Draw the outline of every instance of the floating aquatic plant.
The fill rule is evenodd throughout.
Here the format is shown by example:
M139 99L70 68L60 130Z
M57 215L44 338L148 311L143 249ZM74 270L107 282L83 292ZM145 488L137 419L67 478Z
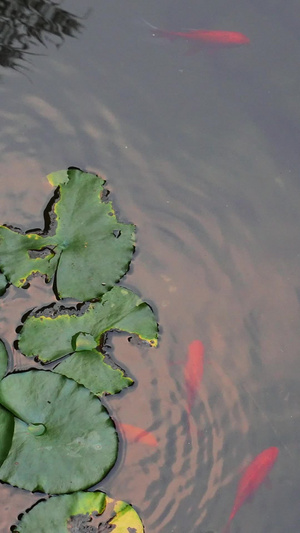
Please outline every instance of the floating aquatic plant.
M41 531L44 533L51 533L55 532L64 533L68 533L77 531L88 531L91 533L97 533L97 531L110 531L114 530L115 533L123 533L131 531L135 533L143 533L144 529L140 518L132 506L124 501L117 501L112 499L102 492L79 492L75 494L52 497L45 501L41 501L30 510L24 514L19 522L13 529L16 533L31 533L35 531Z
M127 271L133 254L135 239L135 225L118 222L111 203L103 199L104 180L95 175L71 168L66 171L54 172L48 176L49 183L57 187L56 191L45 212L45 229L42 233L30 232L23 233L5 226L0 226L0 268L8 281L17 287L24 287L32 275L39 274L44 275L48 281L55 276L54 288L58 298L70 297L82 301L99 297L112 287Z
M143 532L142 522L132 507L125 502L113 500L102 492L79 492L97 483L105 477L116 461L118 449L118 437L114 422L99 398L106 394L115 394L134 383L129 376L101 351L106 334L110 331L123 331L136 335L153 346L157 345L158 327L151 307L131 290L115 285L127 271L133 254L135 238L135 225L118 222L111 203L105 199L103 178L74 168L49 174L48 181L57 188L45 212L45 227L43 232L25 232L0 225L0 296L10 283L25 288L33 275L44 275L47 281L54 280L53 289L58 299L73 298L82 302L70 308L70 302L51 304L28 314L19 333L18 347L26 357L36 358L44 364L57 362L50 370L31 369L20 372L7 373L8 355L4 343L0 340L0 480L27 490L60 495L43 501L24 514L14 530L20 533L35 531L78 531L79 526L94 532L99 530L91 524L95 515L100 519L100 525L120 533L127 531Z
M117 286L112 289L102 297L100 301L92 302L80 313L65 313L69 309L65 306L61 314L55 308L55 315L51 317L51 308L43 308L43 313L36 316L29 316L26 320L19 337L19 350L28 357L37 357L43 362L53 361L76 350L83 350L82 342L83 338L79 338L82 343L78 344L78 337L79 333L89 334L98 345L104 333L113 330L123 331L138 335L141 339L147 341L153 345L157 345L157 324L153 312L148 304L142 301L140 297L130 290L123 287ZM91 344L91 348L95 349L95 344Z
M96 396L92 395L85 387L79 385L73 380L52 372L35 370L10 374L0 382L0 403L14 418L13 436L8 454L0 469L0 479L20 488L53 494L60 494L73 492L87 488L99 482L113 466L117 458L118 440L114 424L107 411ZM1 427L1 441L8 438L3 434L5 429Z

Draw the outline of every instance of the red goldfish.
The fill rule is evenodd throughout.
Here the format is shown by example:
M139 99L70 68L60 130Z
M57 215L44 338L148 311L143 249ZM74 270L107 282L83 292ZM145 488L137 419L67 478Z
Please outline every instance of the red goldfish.
M119 425L121 430L124 432L125 437L128 442L138 442L152 446L157 446L158 444L157 440L153 434L141 428L128 424L119 423Z
M245 470L239 482L234 504L226 526L223 533L230 533L230 524L236 514L248 498L249 498L253 495L263 482L273 467L277 459L279 451L278 447L269 447L261 452L248 466Z
M195 340L189 345L188 352L188 356L186 364L184 369L185 383L186 387L188 408L187 409L188 414L190 414L194 403L197 390L202 379L203 373L204 351L204 346L200 340Z
M238 32L228 31L214 30L192 29L184 31L171 31L157 28L144 21L149 26L152 33L153 37L166 38L172 41L178 39L188 41L192 44L185 54L191 55L204 48L214 49L219 48L229 48L249 44L250 42L249 38L243 34Z

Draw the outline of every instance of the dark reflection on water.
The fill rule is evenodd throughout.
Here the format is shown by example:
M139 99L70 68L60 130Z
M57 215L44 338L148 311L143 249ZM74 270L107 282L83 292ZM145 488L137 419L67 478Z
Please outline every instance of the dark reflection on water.
M94 9L79 39L69 40L62 48L50 47L48 57L34 57L33 84L6 68L1 87L0 131L1 221L26 228L39 227L51 189L43 176L53 170L74 165L108 175L108 186L122 218L138 224L138 246L132 269L122 283L140 294L157 309L162 332L158 350L146 349L113 335L114 352L120 365L124 364L138 384L129 391L105 401L117 421L151 430L159 442L158 448L123 442L119 467L98 487L135 505L144 520L147 533L222 532L229 516L242 469L266 447L279 447L278 460L271 473L272 490L260 486L251 503L242 507L232 522L232 533L279 533L299 530L300 428L300 273L299 100L300 72L296 67L300 51L298 0L282 3L241 0L204 2L163 0L158 4L133 0L112 3L89 0L84 7ZM154 43L147 28L135 22L142 17L161 28L176 29L194 27L242 32L251 39L251 46L214 55L200 54L185 58L182 43ZM41 307L53 299L49 287L36 278L29 292L11 288L1 302L1 335L12 345L21 315L34 305ZM205 346L204 376L188 421L184 366L188 344L199 338ZM38 498L22 491L2 485L0 526L6 532L19 514ZM81 13L82 1L65 2L64 10ZM14 350L15 358L23 368L28 362Z
M67 36L75 37L84 27L79 17L61 8L58 2L54 2L47 0L0 0L0 65L3 67L9 67L15 69L24 66L20 61L26 61L31 53L34 46L39 43L46 47L49 42L51 42L50 36L56 37L56 46L61 46Z

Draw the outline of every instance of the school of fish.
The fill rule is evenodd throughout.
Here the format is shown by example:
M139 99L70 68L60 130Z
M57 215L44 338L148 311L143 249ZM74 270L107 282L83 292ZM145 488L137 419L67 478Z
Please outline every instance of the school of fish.
M235 499L229 518L223 533L230 533L230 529L231 523L237 512L248 499L252 497L265 480L273 467L277 459L279 451L278 447L269 447L257 455L245 470L239 482ZM195 340L188 346L188 353L184 371L185 383L187 399L187 411L189 415L196 399L197 392L203 376L204 364L204 346L200 340Z
M237 513L244 503L251 498L267 478L278 458L279 450L276 446L271 446L258 454L245 469L239 481L233 506L229 518L222 533L230 533L231 523ZM203 376L204 368L204 348L203 343L197 339L189 343L187 357L184 366L184 373L187 407L187 413L190 415L196 399ZM119 424L119 426L128 442L137 442L151 446L157 446L158 442L155 436L150 432L138 427L128 424Z
M144 21L150 29L153 37L161 38L165 38L171 41L178 39L190 42L190 46L186 53L188 55L193 54L204 48L214 49L234 47L249 44L250 42L249 38L238 32L226 31L193 29L185 31L171 31L158 28ZM272 446L260 452L250 463L244 470L239 481L234 502L230 515L222 533L230 533L231 523L237 513L246 501L250 499L263 483L274 466L278 458L279 450L276 446ZM203 376L204 368L204 347L201 341L197 339L189 343L187 357L184 366L184 374L187 408L187 413L190 417L196 399ZM120 428L129 442L138 442L152 446L157 446L158 442L155 436L151 433L141 428L126 424L120 424Z

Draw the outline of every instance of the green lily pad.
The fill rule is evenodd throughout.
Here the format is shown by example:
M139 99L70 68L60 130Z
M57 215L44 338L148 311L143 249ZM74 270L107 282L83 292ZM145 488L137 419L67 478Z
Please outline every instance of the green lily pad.
M97 346L97 342L92 335L85 333L79 333L78 335L73 337L74 350L77 352L82 351L90 351L96 348Z
M77 533L85 531L91 533L96 533L99 531L113 531L116 533L144 533L143 523L131 505L123 501L117 501L110 498L103 492L79 492L75 494L52 497L45 501L40 502L22 516L21 520L13 530L17 533L31 533L37 531L40 533Z
M18 287L24 286L30 276L36 273L43 275L49 280L55 275L55 290L58 298L71 297L83 301L99 297L112 287L127 271L133 254L135 238L135 225L118 222L111 202L103 202L101 197L105 181L94 174L86 173L78 169L70 169L53 173L48 176L50 183L58 186L59 198L53 205L53 215L56 221L55 234L21 233L4 226L0 226L0 267L9 282ZM47 213L46 218L52 217Z
M0 296L1 296L5 293L8 282L5 276L1 271L0 274Z
M124 375L124 371L118 368L113 368L108 364L104 362L104 355L96 350L86 351L75 352L73 355L57 365L54 371L75 380L78 383L83 385L96 395L101 396L104 394L115 394L135 383L131 378Z
M7 456L11 446L14 430L14 416L8 411L0 405L0 467ZM5 345L1 339L0 341L0 381L5 375L7 370L8 360L8 356Z
M11 446L14 430L14 416L8 411L0 405L0 467L8 455Z
M19 349L28 357L37 357L44 362L50 362L73 352L76 345L76 339L79 333L89 334L99 343L102 336L105 332L112 330L124 331L137 335L143 340L150 342L155 347L157 343L158 327L152 309L133 292L120 286L116 286L103 296L100 302L93 302L89 304L85 312L79 316L66 314L56 315L52 318L48 316L30 316L25 322L19 337Z
M6 348L2 340L0 340L0 380L4 377L7 371L8 361L8 356Z
M29 490L57 494L73 492L92 486L104 478L116 461L118 446L118 439L113 422L101 402L84 387L65 377L48 371L32 370L9 375L0 382L0 403L15 416L14 434L9 452L0 469L0 479L15 486Z

